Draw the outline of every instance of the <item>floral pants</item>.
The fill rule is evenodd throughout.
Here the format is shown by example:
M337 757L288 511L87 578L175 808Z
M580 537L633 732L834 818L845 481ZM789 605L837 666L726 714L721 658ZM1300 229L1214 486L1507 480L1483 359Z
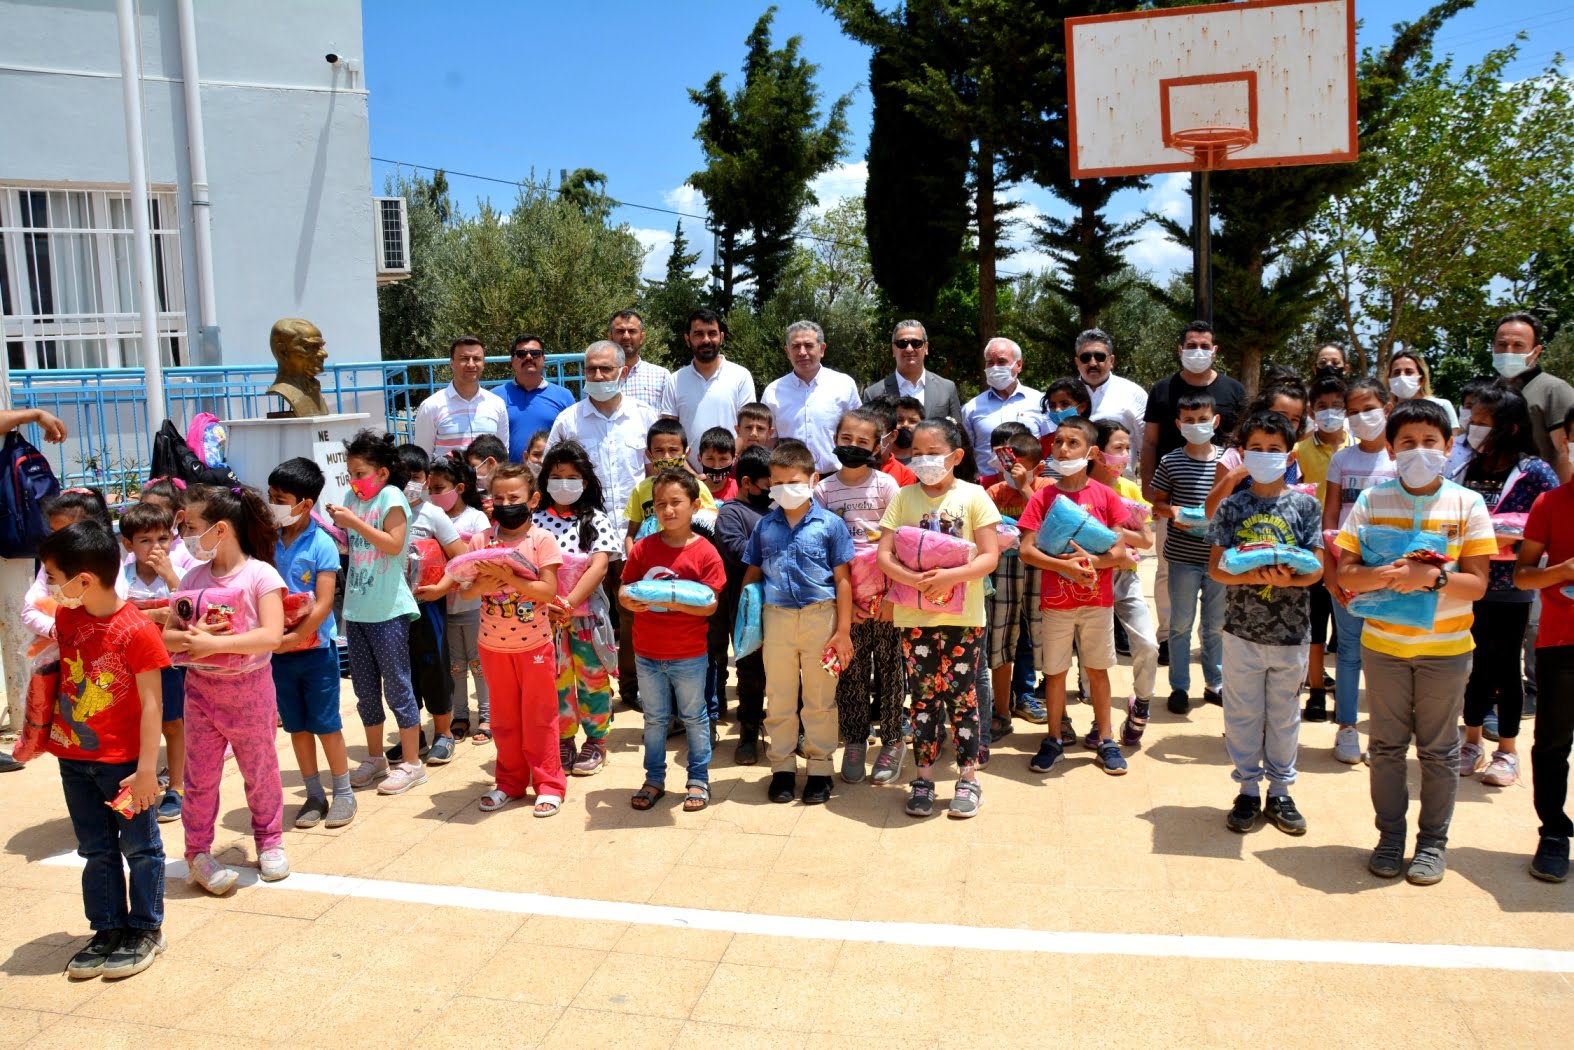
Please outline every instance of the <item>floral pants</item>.
M980 739L980 717L976 684L979 663L983 656L984 627L939 626L902 628L901 633L912 705L913 742L919 768L933 766L939 754L941 721L949 714L960 770L967 774L977 768Z

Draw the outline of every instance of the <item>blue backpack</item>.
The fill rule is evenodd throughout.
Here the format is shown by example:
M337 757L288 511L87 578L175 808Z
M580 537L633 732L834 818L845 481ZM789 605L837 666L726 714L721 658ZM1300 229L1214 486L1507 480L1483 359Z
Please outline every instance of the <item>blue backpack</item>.
M33 558L36 554L37 546L49 532L43 510L44 502L60 492L60 486L45 456L18 432L11 431L0 448L0 558Z

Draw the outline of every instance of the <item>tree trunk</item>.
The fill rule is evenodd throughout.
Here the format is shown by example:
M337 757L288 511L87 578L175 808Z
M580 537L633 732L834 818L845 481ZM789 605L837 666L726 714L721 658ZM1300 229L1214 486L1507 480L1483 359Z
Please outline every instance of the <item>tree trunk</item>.
M979 334L980 349L996 336L996 245L997 241L995 191L994 151L992 142L986 133L980 140L977 156L976 183L976 213L978 234L979 311L980 315Z

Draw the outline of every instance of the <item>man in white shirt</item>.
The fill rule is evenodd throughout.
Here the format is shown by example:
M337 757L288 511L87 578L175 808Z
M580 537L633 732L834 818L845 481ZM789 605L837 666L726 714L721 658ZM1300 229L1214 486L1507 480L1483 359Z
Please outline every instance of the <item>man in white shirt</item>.
M625 506L634 488L644 476L647 433L658 417L654 408L623 392L619 378L627 360L620 345L604 339L591 344L585 351L583 366L585 398L560 412L549 433L548 449L563 440L573 440L583 445L601 483L607 513L612 520L616 536L626 532Z
M800 320L787 327L786 351L792 372L769 383L760 400L772 410L778 438L795 438L803 442L814 456L818 473L825 476L839 469L840 465L834 454L836 426L843 412L862 405L854 379L846 374L822 366L826 345L821 327L813 321Z
M991 443L991 432L1002 423L1012 421L1024 423L1035 437L1042 438L1050 429L1042 407L1042 393L1019 382L1023 361L1021 347L1009 338L997 337L987 342L984 353L984 369L986 389L963 405L961 424L964 434L971 443L981 476L980 483L986 485L998 480L1002 472L993 454Z
M414 424L414 443L435 456L442 456L455 451L462 453L472 440L483 435L494 435L507 447L510 436L507 404L495 393L481 388L480 381L485 365L485 349L479 338L466 335L458 338L451 345L450 354L452 381L448 386L425 399L418 408Z
M623 392L654 408L659 408L665 397L666 388L671 379L671 372L665 368L642 359L641 353L646 337L642 317L635 309L625 309L613 315L609 328L608 340L618 344L623 350L627 364L623 378Z
M862 400L868 402L882 396L898 397L909 396L919 400L924 406L926 419L950 418L961 423L961 404L955 383L924 368L928 347L926 328L917 320L904 320L897 323L892 336L892 350L896 365L896 372L866 387Z
M742 406L755 400L755 384L748 370L724 357L721 352L727 333L725 321L714 310L700 309L690 314L683 337L692 355L691 363L673 373L660 409L660 415L678 419L683 428L690 451L690 464L697 473L700 469L699 456L700 438L707 429L719 426L736 433L738 412Z
M1095 421L1107 419L1121 422L1131 434L1131 463L1133 467L1140 463L1141 444L1144 433L1144 420L1147 403L1147 392L1143 387L1114 373L1116 359L1112 339L1106 332L1094 327L1079 334L1075 342L1074 355L1078 371L1089 392L1091 400L1091 419Z

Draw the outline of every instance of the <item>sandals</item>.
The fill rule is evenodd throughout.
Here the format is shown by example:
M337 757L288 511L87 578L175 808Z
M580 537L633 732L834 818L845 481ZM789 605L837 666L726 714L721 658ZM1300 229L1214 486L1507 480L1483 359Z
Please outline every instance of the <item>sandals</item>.
M554 816L560 811L563 799L559 796L546 794L538 794L533 812L535 818L544 818Z
M465 719L456 719L451 723L450 734L456 742L464 739L470 733L470 722Z
M479 808L484 812L494 812L503 808L515 799L499 789L493 789L482 796L479 802Z
M630 799L630 806L637 811L648 811L666 794L665 789L659 786L647 783L640 788Z
M492 734L489 723L484 722L470 734L470 739L473 745L480 745L492 741Z
M698 812L707 808L710 800L710 793L708 785L698 784L690 784L687 788L687 793L682 805L683 812Z

